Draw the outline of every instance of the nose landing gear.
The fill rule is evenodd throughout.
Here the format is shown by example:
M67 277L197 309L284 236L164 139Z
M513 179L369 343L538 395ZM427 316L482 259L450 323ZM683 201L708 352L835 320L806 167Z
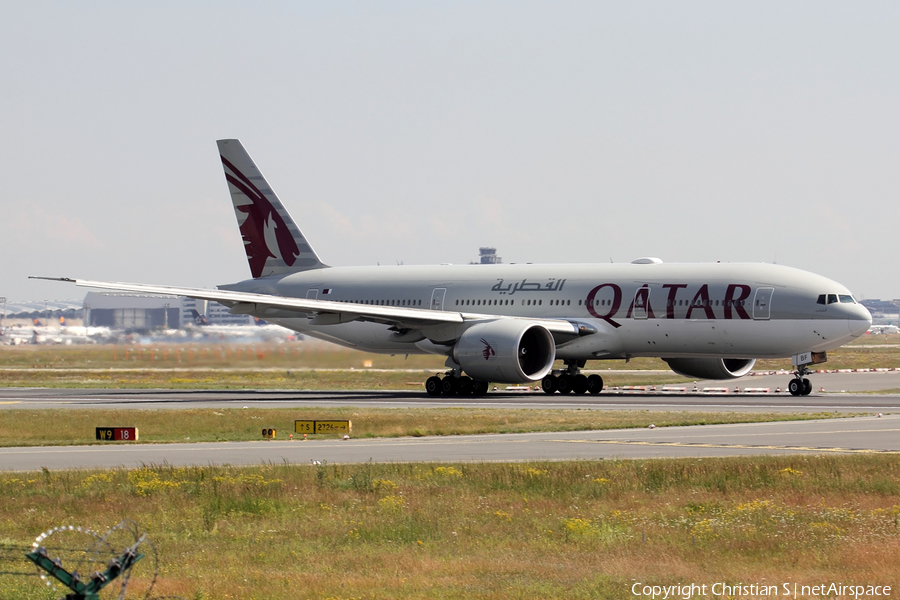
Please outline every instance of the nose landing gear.
M788 385L788 390L792 396L806 396L810 394L812 390L812 383L805 377L810 371L804 365L800 365L794 374L795 378L790 381Z

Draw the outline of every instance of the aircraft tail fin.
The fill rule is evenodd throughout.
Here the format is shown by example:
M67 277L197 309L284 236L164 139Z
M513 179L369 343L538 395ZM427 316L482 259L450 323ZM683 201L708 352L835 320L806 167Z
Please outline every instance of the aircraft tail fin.
M199 313L196 309L191 309L192 318L195 325L200 326L205 326L209 324L207 318Z
M327 267L318 257L273 191L239 140L217 140L219 151L250 268L253 278L276 275Z

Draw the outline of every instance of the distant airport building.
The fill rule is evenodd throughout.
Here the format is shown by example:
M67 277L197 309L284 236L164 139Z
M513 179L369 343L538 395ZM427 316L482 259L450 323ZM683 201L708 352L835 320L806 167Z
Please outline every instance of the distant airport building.
M7 301L5 307L6 308L5 317L12 319L34 318L43 319L61 315L67 318L75 318L81 313L82 307L81 301L73 299L71 300L48 300L19 302Z
M182 307L182 326L191 326L195 324L194 316L192 311L196 311L200 315L206 318L207 323L211 325L253 325L253 318L248 315L238 315L230 313L229 307L214 301L201 300L190 298L183 298Z
M474 262L469 264L502 264L502 259L496 255L496 248L486 247L481 247L479 250L479 262Z
M206 319L207 324L216 325L253 325L253 318L247 315L235 315L230 313L228 307L219 303L175 296L156 296L137 294L88 292L83 303L83 317L85 325L127 330L178 329L195 325L194 311Z
M866 299L859 302L868 309L873 315L880 314L896 314L900 313L900 300L896 299L892 300Z
M156 296L133 294L89 292L84 299L83 308L83 319L86 326L107 327L112 329L131 330L172 329L180 328L182 321L182 298L174 296Z

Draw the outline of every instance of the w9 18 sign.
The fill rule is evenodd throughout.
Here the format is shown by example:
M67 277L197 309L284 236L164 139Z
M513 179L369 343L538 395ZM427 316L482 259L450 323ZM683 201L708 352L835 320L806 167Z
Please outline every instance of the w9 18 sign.
M96 439L100 441L138 441L138 429L135 427L96 427Z

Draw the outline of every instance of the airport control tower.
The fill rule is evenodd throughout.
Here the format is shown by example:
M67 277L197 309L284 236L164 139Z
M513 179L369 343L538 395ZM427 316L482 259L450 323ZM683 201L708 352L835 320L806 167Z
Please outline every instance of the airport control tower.
M496 248L486 247L480 247L479 250L480 259L479 263L471 263L474 264L502 264L502 259L496 255Z

